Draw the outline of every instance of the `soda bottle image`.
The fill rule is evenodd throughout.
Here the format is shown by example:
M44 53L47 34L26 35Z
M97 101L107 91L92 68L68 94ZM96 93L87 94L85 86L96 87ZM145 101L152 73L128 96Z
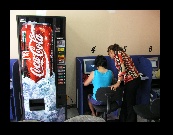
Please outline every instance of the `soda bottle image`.
M24 23L21 29L21 44L20 48L22 53L22 68L24 73L24 77L28 77L34 81L37 82L41 79L43 78L50 77L52 74L52 61L51 55L52 49L52 29L50 25L46 23L28 22L26 23Z

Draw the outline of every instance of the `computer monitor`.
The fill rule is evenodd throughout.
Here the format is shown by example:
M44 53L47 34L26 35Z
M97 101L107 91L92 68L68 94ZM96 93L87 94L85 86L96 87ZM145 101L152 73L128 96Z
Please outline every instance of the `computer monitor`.
M83 62L84 66L84 74L90 74L90 72L96 70L95 63L94 65L95 59L83 59L84 64Z
M157 72L160 68L160 64L159 66L160 62L159 64L159 58L157 57L152 57L148 58L150 60L152 67L152 79L158 78L156 76Z
M150 61L152 65L153 71L158 70L160 68L159 65L159 61L158 57L152 57L147 59L151 60Z

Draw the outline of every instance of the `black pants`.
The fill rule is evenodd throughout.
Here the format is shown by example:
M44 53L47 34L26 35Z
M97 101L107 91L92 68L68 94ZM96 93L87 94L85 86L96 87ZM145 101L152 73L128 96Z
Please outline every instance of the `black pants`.
M136 105L136 95L137 91L140 86L141 82L141 78L139 77L135 79L126 83L124 87L123 101L122 104L120 114L120 122L137 122L137 115L134 111L133 106Z

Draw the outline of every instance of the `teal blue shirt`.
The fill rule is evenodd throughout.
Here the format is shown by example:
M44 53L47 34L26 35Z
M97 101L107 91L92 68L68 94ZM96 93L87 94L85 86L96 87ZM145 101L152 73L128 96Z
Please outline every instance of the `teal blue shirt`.
M94 77L92 81L93 87L94 87L93 90L93 97L96 101L96 99L95 95L98 88L103 87L107 87L111 85L113 76L112 73L112 71L111 70L107 70L107 72L103 73L102 73L97 70L95 70L94 73Z

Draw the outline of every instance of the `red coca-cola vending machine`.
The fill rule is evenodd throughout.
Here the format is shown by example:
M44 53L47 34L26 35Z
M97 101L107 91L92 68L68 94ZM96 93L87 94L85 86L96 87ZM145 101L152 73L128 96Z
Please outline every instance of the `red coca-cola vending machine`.
M66 91L66 64L65 60L66 56L66 17L62 16L34 16L28 15L26 16L22 15L16 15L17 23L17 29L19 52L19 69L20 73L21 85L23 101L23 113L24 111L23 118L25 120L35 120L47 122L63 122L67 117L67 109L66 104L67 100Z

